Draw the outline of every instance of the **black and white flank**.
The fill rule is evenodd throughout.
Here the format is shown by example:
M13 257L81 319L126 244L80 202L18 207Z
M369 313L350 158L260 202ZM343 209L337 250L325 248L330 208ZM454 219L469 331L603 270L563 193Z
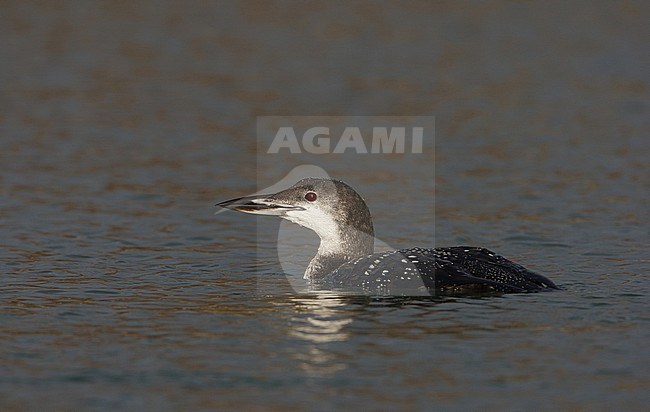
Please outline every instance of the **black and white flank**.
M320 243L316 256L312 259L303 276L316 288L374 295L419 295L424 292L434 295L451 295L497 293L514 293L535 292L557 288L552 281L502 257L484 248L462 246L445 248L413 248L374 253L374 231L371 215L365 202L357 192L342 181L317 178L306 178L287 189L274 194L249 196L221 202L217 206L251 214L274 215L314 231L320 238Z

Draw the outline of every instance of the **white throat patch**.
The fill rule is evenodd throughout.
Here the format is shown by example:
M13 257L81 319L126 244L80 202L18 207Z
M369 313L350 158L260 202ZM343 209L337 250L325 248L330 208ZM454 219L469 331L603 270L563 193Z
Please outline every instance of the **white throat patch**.
M342 247L341 236L338 224L331 215L325 213L320 209L314 207L298 211L290 211L286 212L283 218L313 231L319 236L321 240L318 252L320 254L340 253Z

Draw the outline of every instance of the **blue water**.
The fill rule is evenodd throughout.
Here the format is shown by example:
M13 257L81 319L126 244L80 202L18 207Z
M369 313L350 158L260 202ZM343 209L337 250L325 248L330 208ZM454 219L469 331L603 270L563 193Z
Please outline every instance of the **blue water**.
M197 3L157 2L102 3L90 1L46 4L7 3L0 14L0 268L0 341L0 410L507 410L645 410L650 401L648 231L649 156L647 10L644 2L545 4L491 2L429 6L379 2L346 5L234 2ZM553 279L563 289L549 293L481 298L377 298L297 293L277 264L277 221L230 212L214 215L214 202L258 191L258 175L277 180L305 161L300 156L260 171L256 116L386 115L435 116L436 137L425 142L428 151L411 164L384 157L369 174L355 162L327 157L327 172L359 189L373 213L377 236L392 247L471 245L487 247ZM305 231L295 258L299 265L315 246L315 236Z

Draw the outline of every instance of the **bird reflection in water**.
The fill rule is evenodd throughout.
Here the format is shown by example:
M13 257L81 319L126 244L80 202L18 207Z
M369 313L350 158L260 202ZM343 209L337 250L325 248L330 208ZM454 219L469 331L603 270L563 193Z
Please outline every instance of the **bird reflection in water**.
M294 358L301 361L301 368L311 376L326 376L347 369L348 365L342 356L330 349L330 343L345 341L349 340L349 333L345 331L345 326L351 323L353 319L349 315L349 311L343 309L349 306L342 296L329 292L320 292L316 295L304 296L297 296L291 299L296 308L296 315L291 318L291 335L308 344L300 346L304 350L294 354Z

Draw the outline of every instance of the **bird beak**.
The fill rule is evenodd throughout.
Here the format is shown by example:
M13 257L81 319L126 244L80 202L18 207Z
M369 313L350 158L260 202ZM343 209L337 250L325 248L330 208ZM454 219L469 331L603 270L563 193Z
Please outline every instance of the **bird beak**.
M224 208L246 213L265 215L282 215L291 210L305 210L302 207L280 202L274 198L274 195L256 195L252 196L249 196L227 200L214 205Z

